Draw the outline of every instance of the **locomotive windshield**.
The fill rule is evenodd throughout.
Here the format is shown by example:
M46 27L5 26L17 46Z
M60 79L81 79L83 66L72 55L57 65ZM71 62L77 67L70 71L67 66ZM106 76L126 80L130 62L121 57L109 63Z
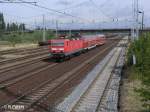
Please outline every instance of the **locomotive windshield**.
M62 42L53 42L52 41L51 46L64 46L64 43Z

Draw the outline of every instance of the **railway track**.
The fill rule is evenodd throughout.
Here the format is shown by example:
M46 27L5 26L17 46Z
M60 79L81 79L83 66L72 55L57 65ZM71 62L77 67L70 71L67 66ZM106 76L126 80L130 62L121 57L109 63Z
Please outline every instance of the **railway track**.
M15 63L11 64L7 65L9 66L4 66L0 68L0 74L2 74L6 72L8 72L12 70L18 69L32 64L37 63L43 60L43 59L50 58L46 55L48 54L41 56L30 59L25 60L21 61L18 61L20 62L13 64Z
M12 105L16 103L17 105L17 102L21 102L23 106L24 102L23 99L25 98L29 98L30 100L27 100L30 102L26 104L28 105L23 107L28 110L26 111L30 111L33 109L29 107L31 107L35 104L37 104L44 99L50 94L55 93L53 92L59 89L61 89L62 86L72 80L76 77L80 75L78 73L86 69L86 67L90 65L89 63L92 63L92 61L88 63L82 67L80 66L82 70L75 70L73 69L67 72L62 73L60 78L60 76L55 76L57 77L53 78L43 81L43 83L39 83L37 87L36 85L35 87L31 89L26 92L25 91L23 95L21 92L21 96L14 100L9 104L8 102L8 105ZM7 83L7 80L5 83L3 82L4 85L8 90L15 87L16 85L16 88L19 83L20 85L22 81L26 79L31 78L30 81L32 78L30 77L34 75L30 75L26 74L27 75L24 75L20 77L20 76L15 78L9 79ZM40 72L41 75L42 73L44 78L45 77L44 74L44 71L50 68L47 67L47 69L45 66L43 70L38 72L36 71L35 70L34 77L38 76ZM69 76L65 74L70 74L68 73L72 74ZM34 101L32 102L31 102L31 98ZM77 71L75 72L73 73L72 71ZM77 74L73 76L74 73ZM96 58L98 55L95 57ZM38 97L33 97L36 96ZM75 69L77 69L76 67ZM6 103L5 105L7 105ZM23 83L22 84L23 86Z
M98 70L99 69L95 67L95 71L94 69L93 72L89 73L89 74L86 79L82 82L72 94L56 107L56 112L59 110L63 112L98 112L96 111L101 112L98 110L98 106L102 103L101 100L102 96L106 95L105 94L105 91L108 85L112 78L111 75L114 68L118 60L122 50L122 48L120 47L113 49L102 62L98 65L100 70ZM97 74L96 72L97 71ZM92 77L94 78L91 78Z
M38 47L36 48L25 48L12 50L0 51L0 55L2 56L0 61L0 65L3 66L3 65L9 63L7 64L14 63L16 61L18 61L32 57L33 56L34 58L36 54L37 56L45 52L46 54L46 50L48 54L48 48L44 47Z
M39 52L43 52L41 51L46 50L48 51L48 48L42 47L40 47L36 49L27 50L29 49L22 51L24 52L20 52L16 54L23 55Z
M22 67L35 63L36 63L44 59L49 58L48 53L48 51L44 51L39 53L37 52L32 54L22 57L14 59L6 60L1 61L0 64L1 65L0 69L0 73L2 73L12 70Z
M9 72L11 71L7 71L7 73L5 72L2 74L1 72L0 79L0 86L1 88L8 87L10 85L17 83L17 82L29 77L35 75L40 72L46 70L44 69L48 69L57 65L57 63L50 63L52 64L48 63L42 63L41 61L34 63L31 64L30 62L30 65L23 68L21 66L20 69L17 71L21 71L17 73L13 71ZM14 74L12 75L10 77L10 74Z
M23 95L16 100L12 103L10 104L14 104L16 103L17 105L17 102L21 102L23 105L24 99L24 97L25 95L28 100L30 99L31 100L32 98L32 102L30 101L28 101L28 104L26 108L28 109L33 104L39 100L39 98L43 98L43 96L45 96L48 91L51 92L53 87L53 89L56 89L57 88L64 83L69 81L68 77L69 78L73 79L71 78L73 78L72 75L72 74L77 72L79 70L84 67L86 68L85 64L86 65L89 66L88 63L90 62L106 50L106 49L104 50L90 59L91 60L88 60L78 67L72 70L58 78L58 77L54 80L55 81L50 83L51 80L52 82L52 79L48 80L44 82L40 85L37 87L31 90L34 92L31 92L31 91ZM109 48L111 47L107 47L107 49ZM74 77L76 77L75 75ZM22 99L23 97L23 101ZM42 86L44 87L41 87ZM39 91L36 91L37 90Z
M48 49L45 47L39 47L35 48L28 48L14 49L1 51L0 52L1 55L14 54L22 54L22 55L34 52L43 50L44 49Z
M1 61L0 60L0 65L2 65L10 63L14 63L14 62L27 59L32 58L36 56L45 55L43 54L48 54L48 51L45 51L41 52L40 53L38 52L31 54L26 55L22 57L20 57L13 59L9 59Z
M56 108L53 108L57 105L58 101L56 104L52 103L49 102L49 100L53 99L52 101L54 102L53 96L54 97L60 97L60 96L56 94L60 91L59 87L60 88L62 89L60 90L65 90L66 88L66 86L71 85L72 90L74 87L72 83L74 83L76 79L77 80L82 80L78 78L81 77L83 77L84 80L85 76L83 74L87 73L86 74L96 65L95 63L94 65L94 60L97 61L95 60L100 60L97 56L93 61L89 62L88 65L84 66L81 70L77 70L79 71L75 73L72 77L72 79L68 80L66 84L63 84L63 83L55 90L48 96L44 99L42 100L38 103L36 103L38 104L34 106L31 108L35 108L36 112L50 112L48 111L53 112L66 112L61 110L60 110ZM61 91L62 93L63 95L64 93L62 91ZM106 51L105 53L107 54ZM85 87L81 88L82 89ZM91 67L92 65L93 67ZM67 96L66 94L65 96ZM90 70L87 70L88 69Z
M81 112L79 111L88 112L96 112L97 110L98 104L101 103L100 97L101 98L104 94L104 92L107 86L111 79L111 74L107 75L108 73L109 72L109 74L112 70L112 69L109 71L102 71L104 72L99 76L101 77L97 77L97 78L93 84L92 84L90 88L88 88L88 89L80 99L76 105L75 105L71 111L72 112ZM116 59L114 58L119 56L119 54L115 55L114 53L112 56L112 59ZM108 66L109 65L104 66L108 68L114 66L113 64L112 64ZM117 57L116 60L118 59Z
M121 76L121 72L125 62L124 60L125 60L126 47L124 47L121 52L120 55L119 59L118 59L115 67L110 77L107 85L101 99L97 109L97 112L101 112L112 111L117 112L118 110L118 101L119 89Z

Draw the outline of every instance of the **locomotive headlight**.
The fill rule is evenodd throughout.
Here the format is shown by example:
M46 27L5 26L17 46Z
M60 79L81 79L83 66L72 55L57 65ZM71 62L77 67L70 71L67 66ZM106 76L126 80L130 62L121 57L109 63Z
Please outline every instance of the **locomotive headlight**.
M64 48L60 48L57 50L64 50Z
M63 48L52 48L52 50L61 50L61 51L65 49Z
M57 50L57 48L52 48L52 50Z

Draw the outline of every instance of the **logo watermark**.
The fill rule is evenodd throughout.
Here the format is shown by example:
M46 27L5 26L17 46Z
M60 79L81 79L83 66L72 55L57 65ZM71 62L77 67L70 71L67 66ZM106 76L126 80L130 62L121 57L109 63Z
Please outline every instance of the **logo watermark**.
M25 109L25 106L23 105L5 105L0 109L7 111L5 110L16 111L20 111Z

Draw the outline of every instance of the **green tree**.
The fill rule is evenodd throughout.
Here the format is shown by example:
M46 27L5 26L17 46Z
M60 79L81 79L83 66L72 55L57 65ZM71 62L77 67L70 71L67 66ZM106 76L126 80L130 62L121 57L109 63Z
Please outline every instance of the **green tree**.
M10 31L18 31L19 29L19 27L17 23L11 23L10 26Z
M25 24L21 23L19 26L19 30L22 31L23 31L27 28L25 28Z
M22 27L23 28L21 29L26 30L25 24L23 22Z
M7 23L7 28L6 26L7 31L10 31L10 25L11 24Z
M0 13L0 30L3 31L4 31L6 27L5 24L4 17L2 13Z

